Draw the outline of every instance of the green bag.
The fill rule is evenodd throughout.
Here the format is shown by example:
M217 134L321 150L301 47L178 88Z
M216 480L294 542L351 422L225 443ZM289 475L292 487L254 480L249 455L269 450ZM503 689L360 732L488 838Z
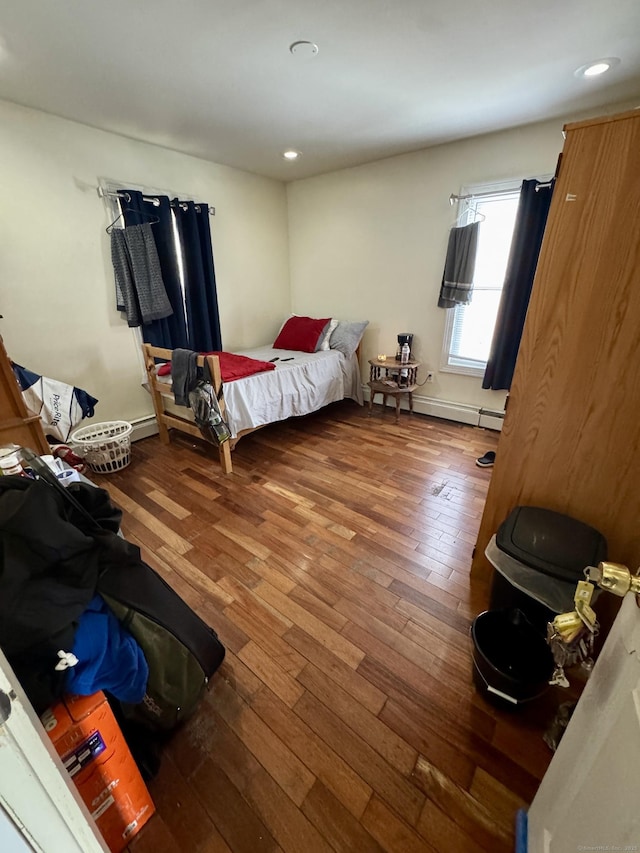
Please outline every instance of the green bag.
M141 703L134 705L121 703L125 717L143 723L153 730L168 731L185 720L195 709L211 677L224 660L225 650L217 635L156 572L140 560L127 565L124 570L108 571L100 578L98 591L121 624L129 631L142 649L149 667L149 676L145 698Z
M160 730L170 730L189 717L196 707L206 687L208 680L201 666L195 657L178 638L169 631L148 617L112 599L104 594L104 600L125 629L129 631L142 649L149 668L149 678L144 698L140 704L121 703L124 714L128 718Z

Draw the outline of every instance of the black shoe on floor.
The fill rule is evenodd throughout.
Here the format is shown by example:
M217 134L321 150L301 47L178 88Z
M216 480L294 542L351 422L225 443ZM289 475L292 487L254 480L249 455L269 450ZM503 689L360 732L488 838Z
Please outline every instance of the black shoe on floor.
M496 454L494 451L489 451L481 457L475 460L478 467L491 467L494 465Z

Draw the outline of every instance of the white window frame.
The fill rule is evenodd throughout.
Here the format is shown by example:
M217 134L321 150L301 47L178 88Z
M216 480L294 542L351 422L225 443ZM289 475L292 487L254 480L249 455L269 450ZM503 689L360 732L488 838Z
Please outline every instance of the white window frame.
M456 226L472 223L475 209L474 197L514 193L519 192L522 185L522 179L511 180L469 185L461 187L459 195L472 197L459 200L457 217L455 221ZM442 372L479 377L483 377L486 369L486 361L481 362L471 359L459 359L458 363L451 363L452 356L450 351L453 335L456 312L461 309L455 308L446 309L445 325L441 355L440 368Z

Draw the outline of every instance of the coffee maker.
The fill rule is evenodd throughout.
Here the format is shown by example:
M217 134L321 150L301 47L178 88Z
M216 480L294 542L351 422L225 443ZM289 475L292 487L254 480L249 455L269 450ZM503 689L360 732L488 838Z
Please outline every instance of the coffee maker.
M412 360L413 357L412 352L412 347L413 333L401 333L397 335L397 341L398 343L396 355L396 361L401 361L402 348L405 343L408 344L410 353L409 360Z

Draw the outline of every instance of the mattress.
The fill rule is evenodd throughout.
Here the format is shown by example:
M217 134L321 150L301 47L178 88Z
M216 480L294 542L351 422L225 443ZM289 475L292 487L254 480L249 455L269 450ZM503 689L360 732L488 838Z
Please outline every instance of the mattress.
M229 429L234 438L244 431L293 417L309 414L331 403L347 398L363 403L360 369L356 355L348 357L336 350L307 353L262 347L256 349L237 351L242 355L265 361L275 360L275 369L223 384ZM166 409L182 417L189 417L190 411L167 401ZM170 376L159 377L159 381L170 384Z

